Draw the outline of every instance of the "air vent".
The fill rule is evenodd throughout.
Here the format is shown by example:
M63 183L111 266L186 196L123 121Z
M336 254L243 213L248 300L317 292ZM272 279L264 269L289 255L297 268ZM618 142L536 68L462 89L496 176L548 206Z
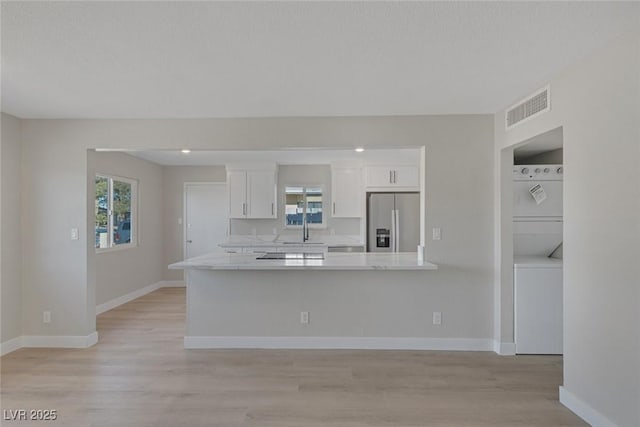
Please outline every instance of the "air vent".
M506 129L508 130L518 124L526 120L550 110L550 87L547 86L534 94L518 103L507 110L505 118L506 120Z

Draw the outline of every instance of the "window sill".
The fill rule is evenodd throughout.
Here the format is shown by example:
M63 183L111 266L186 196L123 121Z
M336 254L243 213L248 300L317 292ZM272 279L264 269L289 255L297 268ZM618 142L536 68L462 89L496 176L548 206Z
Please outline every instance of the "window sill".
M124 250L134 248L138 246L136 243L131 243L127 244L124 244L115 246L108 248L95 248L96 255L97 254L115 252Z

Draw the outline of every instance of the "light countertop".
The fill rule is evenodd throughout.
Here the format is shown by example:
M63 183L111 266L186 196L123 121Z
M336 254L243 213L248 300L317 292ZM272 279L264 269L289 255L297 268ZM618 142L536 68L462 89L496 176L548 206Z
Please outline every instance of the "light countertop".
M364 242L356 235L324 235L312 236L312 239L305 243L301 242L301 235L292 235L231 235L228 240L219 244L220 247L225 248L256 247L288 247L292 245L298 246L364 246Z
M436 270L438 266L426 261L418 261L417 253L326 253L323 260L311 259L304 260L300 259L258 260L256 254L242 253L212 253L169 265L170 269L236 270Z

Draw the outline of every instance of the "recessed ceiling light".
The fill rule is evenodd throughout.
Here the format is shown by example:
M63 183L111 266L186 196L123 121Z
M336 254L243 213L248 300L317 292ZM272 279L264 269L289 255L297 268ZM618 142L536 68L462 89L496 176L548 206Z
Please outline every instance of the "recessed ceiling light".
M191 152L192 151L188 149L184 149L180 151L184 154L187 154Z
M355 151L361 153L359 152L364 152L365 150L364 148L360 147L356 148L355 147Z

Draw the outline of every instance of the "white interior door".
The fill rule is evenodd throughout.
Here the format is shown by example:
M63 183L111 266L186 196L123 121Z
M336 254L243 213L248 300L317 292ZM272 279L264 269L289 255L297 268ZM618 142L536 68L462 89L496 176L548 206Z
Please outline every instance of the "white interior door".
M185 184L185 258L190 258L212 252L223 252L218 245L228 238L228 210L226 188L225 183L196 183L192 184Z

